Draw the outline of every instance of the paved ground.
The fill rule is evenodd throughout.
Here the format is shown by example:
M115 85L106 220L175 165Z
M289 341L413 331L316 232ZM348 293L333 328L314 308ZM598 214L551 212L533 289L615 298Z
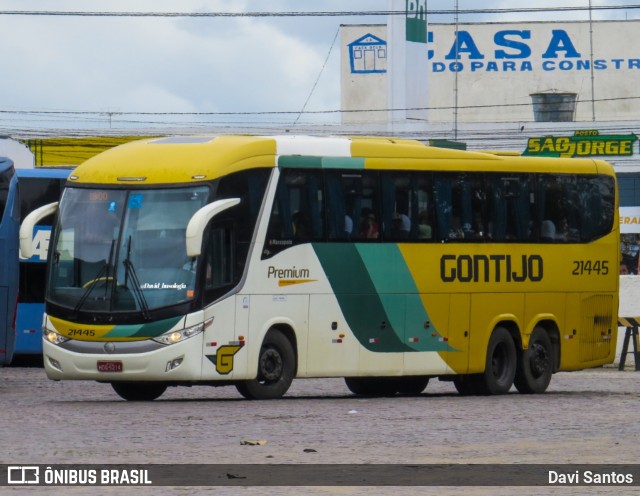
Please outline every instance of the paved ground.
M0 368L0 413L3 419L1 464L111 463L387 463L420 464L443 463L637 463L640 458L640 373L609 368L555 375L546 395L527 396L516 393L498 397L459 397L451 383L433 381L421 396L371 399L358 398L350 394L341 379L297 380L283 400L255 402L243 400L234 388L171 388L157 401L150 403L129 403L121 400L108 385L82 382L48 382L41 368ZM352 487L302 488L154 488L137 489L97 488L91 494L400 494L505 494L632 494L640 492L616 488L356 488ZM37 488L37 494L89 494L88 488ZM241 445L242 441L267 440L262 446ZM30 494L17 487L9 492Z

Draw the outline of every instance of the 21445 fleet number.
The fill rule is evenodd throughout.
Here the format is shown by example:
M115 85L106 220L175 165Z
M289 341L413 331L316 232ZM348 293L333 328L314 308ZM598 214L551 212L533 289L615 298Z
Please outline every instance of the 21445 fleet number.
M586 274L589 275L593 274L600 275L605 275L609 274L609 260L573 260L573 269L572 274L577 276Z

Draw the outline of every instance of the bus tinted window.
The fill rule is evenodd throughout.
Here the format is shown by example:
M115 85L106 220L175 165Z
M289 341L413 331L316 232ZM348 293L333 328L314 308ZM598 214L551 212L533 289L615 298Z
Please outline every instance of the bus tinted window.
M533 209L535 198L533 190L535 184L532 181L532 177L524 174L488 174L487 179L487 187L489 197L488 214L488 236L492 241L503 242L510 241L527 242L536 240L533 227L534 219Z
M378 173L369 171L328 171L326 175L327 206L330 240L344 240L373 241L381 239L380 230L380 206L378 188Z
M406 172L402 173L394 173L382 174L381 186L382 194L382 222L385 240L394 241L413 239L417 237L420 210L419 206L420 196L412 174ZM426 208L428 193L421 191L426 194L421 197Z
M578 196L577 200L579 203L578 209L581 229L581 241L590 241L605 235L612 229L615 210L615 185L613 177L603 176L585 176L578 179Z
M66 179L50 178L22 177L19 182L20 196L20 206L21 218L24 219L27 214L40 207L59 200ZM48 218L49 222L42 222L48 224L52 224Z
M282 173L272 209L265 253L266 258L296 243L311 241L445 242L566 243L587 242L606 235L611 230L614 216L615 186L613 177L569 174L528 174L455 172L302 170L289 169ZM325 218L321 213L326 206Z
M215 199L240 198L239 204L218 216L213 220L206 239L204 287L205 293L205 300L209 302L214 301L239 282L245 268L247 257L269 177L269 169L255 169L230 175L221 179L217 184L216 188Z
M20 303L43 303L45 295L45 284L46 264L42 263L20 263L19 270L19 291ZM39 283L34 283L36 281Z
M306 242L323 240L324 224L324 198L322 184L322 175L320 171L299 171L287 170L282 173L277 189L270 217L267 238L267 250L274 254L280 248Z

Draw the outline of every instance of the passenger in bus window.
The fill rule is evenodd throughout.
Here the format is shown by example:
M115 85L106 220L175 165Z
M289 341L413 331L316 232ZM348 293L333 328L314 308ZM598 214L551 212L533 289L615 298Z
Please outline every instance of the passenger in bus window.
M558 227L556 232L555 239L561 241L567 241L569 237L569 228L567 220L564 216L558 221Z
M452 224L448 235L449 239L464 239L464 232L461 225L461 221L459 216L452 216Z
M296 212L293 216L293 230L294 238L299 239L309 239L309 224L307 216L302 212Z
M473 225L470 234L472 239L477 240L481 240L485 238L486 234L486 230L485 230L483 221L480 213L474 214Z
M418 234L418 239L432 239L432 228L429 219L429 215L427 211L421 212L419 217Z
M397 213L393 216L392 223L392 237L395 239L408 239L411 229L411 221L409 217L404 213Z
M359 234L360 238L369 239L377 239L379 235L379 229L378 224L376 220L375 214L369 209L364 209L363 208Z
M344 226L345 236L347 239L350 238L353 232L353 221L351 217L347 214L345 214L345 224Z
M541 225L541 240L547 242L556 240L556 228L554 222L550 220L544 220Z

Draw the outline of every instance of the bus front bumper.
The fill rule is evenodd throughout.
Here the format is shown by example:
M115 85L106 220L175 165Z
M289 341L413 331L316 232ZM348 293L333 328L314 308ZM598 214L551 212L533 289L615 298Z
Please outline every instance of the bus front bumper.
M90 353L78 353L43 340L43 353L45 372L50 380L92 380L109 382L116 381L159 381L163 382L196 381L201 380L203 339L202 335L198 335L179 343L163 346L154 350L135 353L110 353L106 351ZM99 343L102 348L106 343Z

